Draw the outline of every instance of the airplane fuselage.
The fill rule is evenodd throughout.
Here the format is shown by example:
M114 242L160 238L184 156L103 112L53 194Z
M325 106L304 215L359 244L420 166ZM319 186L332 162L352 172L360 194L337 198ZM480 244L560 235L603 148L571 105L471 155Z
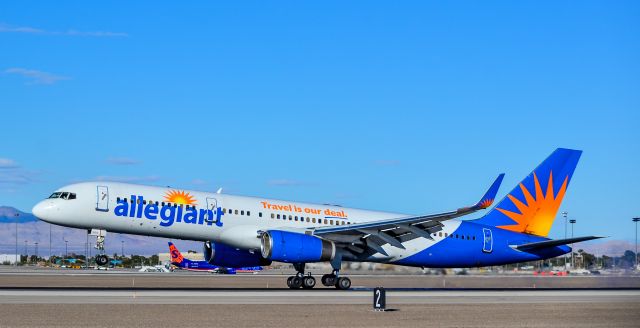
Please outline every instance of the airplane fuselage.
M34 214L43 220L54 224L83 229L101 229L112 232L221 243L240 249L259 251L261 245L259 236L261 232L274 229L298 231L315 227L338 226L405 217L407 214L365 210L337 206L306 203L196 191L112 182L86 182L66 186L59 189L59 197L45 199L34 207ZM570 248L562 246L535 253L519 251L510 246L545 240L546 238L505 230L468 221L455 220L443 221L440 231L431 232L431 239L419 238L403 241L403 249L388 244L382 246L386 254L376 253L366 258L342 258L348 261L369 261L423 267L474 267L537 260L553 257L569 252Z

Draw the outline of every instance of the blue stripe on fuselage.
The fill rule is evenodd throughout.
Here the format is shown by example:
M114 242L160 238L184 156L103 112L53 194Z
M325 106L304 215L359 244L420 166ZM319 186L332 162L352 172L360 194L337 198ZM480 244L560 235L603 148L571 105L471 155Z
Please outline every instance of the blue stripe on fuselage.
M407 266L442 267L473 267L497 265L545 259L561 255L570 251L570 247L564 246L554 247L535 252L522 252L514 249L509 246L547 240L546 238L509 231L494 227L463 221L458 228L451 234L455 237L448 237L425 249L413 255L393 263ZM493 242L490 252L483 252L483 229L491 229ZM465 237L471 236L470 241ZM460 238L455 238L456 234Z

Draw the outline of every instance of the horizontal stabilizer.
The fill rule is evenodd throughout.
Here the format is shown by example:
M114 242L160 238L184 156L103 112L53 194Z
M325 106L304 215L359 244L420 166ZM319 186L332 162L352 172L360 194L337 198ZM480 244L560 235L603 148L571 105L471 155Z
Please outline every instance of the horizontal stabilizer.
M605 238L601 236L585 236L583 237L579 237L563 239L553 240L549 240L524 244L520 245L514 246L515 249L522 251L528 251L546 248L564 245L574 243L596 239Z

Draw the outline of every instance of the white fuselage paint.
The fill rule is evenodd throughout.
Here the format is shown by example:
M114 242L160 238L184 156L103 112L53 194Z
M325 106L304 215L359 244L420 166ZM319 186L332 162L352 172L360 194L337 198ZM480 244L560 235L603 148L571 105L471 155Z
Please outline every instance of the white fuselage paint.
M375 211L334 206L252 197L238 196L214 193L113 182L84 182L63 187L56 191L75 193L77 199L46 199L37 204L33 210L34 215L44 221L63 226L85 229L102 229L112 232L172 238L187 240L221 242L241 249L260 249L259 231L274 230L290 230L300 232L306 228L336 225L336 222L358 223L403 217L407 214ZM118 205L118 198L122 202L127 199L129 208L139 204L131 204L131 196L142 196L145 202L156 202L160 205L167 202L166 196L171 190L187 193L192 196L196 205L194 210L206 209L207 203L214 199L219 210L223 210L221 225L178 222L163 227L159 213L155 219L148 219L144 214L138 219L137 207L134 216L116 216L114 211ZM369 261L392 262L402 259L424 250L445 238L433 233L433 240L418 238L404 242L405 250L387 244L383 246L388 256L379 253L368 259ZM456 220L444 221L442 231L450 234L456 230L461 222ZM99 200L99 186L101 191L107 190L107 196ZM105 211L96 208L107 206Z

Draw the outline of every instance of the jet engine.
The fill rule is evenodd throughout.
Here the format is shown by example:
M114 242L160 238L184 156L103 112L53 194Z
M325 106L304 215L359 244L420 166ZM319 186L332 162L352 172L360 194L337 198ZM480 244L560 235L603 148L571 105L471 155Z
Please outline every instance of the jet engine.
M259 252L253 252L246 250L237 249L233 247L220 243L215 243L208 241L204 243L204 255L205 259L209 264L223 267L232 268L259 266L271 265L271 260L266 260L260 256Z
M271 230L263 233L261 239L261 249L262 257L269 260L292 263L300 263L330 261L335 257L336 252L336 248L333 242L315 236L299 233L276 230Z

